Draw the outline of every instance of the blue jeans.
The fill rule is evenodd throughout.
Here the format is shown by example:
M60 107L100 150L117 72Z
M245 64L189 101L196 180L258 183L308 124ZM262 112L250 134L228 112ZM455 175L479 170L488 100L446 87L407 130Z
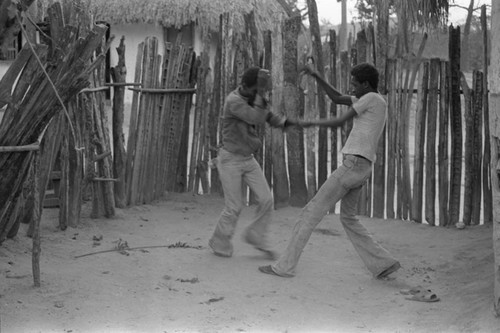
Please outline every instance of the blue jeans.
M272 269L281 276L293 276L300 256L314 229L337 201L341 200L340 220L348 236L354 247L369 270L375 277L397 262L387 251L374 241L369 233L356 217L358 200L362 186L371 174L372 164L368 159L354 155L345 155L343 164L334 171L312 199L303 209L294 227L292 237L285 251L276 263L272 265Z
M256 198L257 204L256 211L251 223L246 232L250 232L256 247L263 249L268 249L266 234L267 236L268 226L272 219L273 205L273 198L268 184L260 166L253 156L245 156L229 152L221 148L217 160L217 166L220 180L222 184L224 195L225 206L221 213L219 220L212 237L211 242L217 252L222 253L228 256L232 255L232 250L231 239L234 233L237 222L243 206L243 184L246 183L254 194Z

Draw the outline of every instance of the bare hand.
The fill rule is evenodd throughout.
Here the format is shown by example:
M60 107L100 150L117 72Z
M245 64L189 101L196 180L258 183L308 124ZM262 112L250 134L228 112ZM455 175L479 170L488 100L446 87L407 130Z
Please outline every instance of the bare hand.
M304 74L307 74L313 76L317 74L317 73L313 66L309 64L306 64L301 70L300 72Z

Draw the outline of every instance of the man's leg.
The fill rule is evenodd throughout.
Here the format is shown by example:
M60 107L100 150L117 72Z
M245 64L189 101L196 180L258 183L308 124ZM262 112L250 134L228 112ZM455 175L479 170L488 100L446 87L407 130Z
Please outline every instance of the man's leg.
M219 221L209 242L209 244L215 254L222 256L228 257L232 256L233 248L231 241L235 230L236 224L242 209L242 185L241 162L233 161L219 161L218 166L219 177L223 188L225 205L220 216Z
M339 201L346 192L338 178L345 172L345 168L340 167L333 173L321 187L313 198L302 211L294 227L291 238L285 251L276 263L271 266L274 273L281 276L290 277L295 274L295 268L305 246L308 242L313 230L335 203Z
M254 218L249 226L246 230L244 236L244 240L261 250L268 250L267 235L270 222L271 224L273 209L273 200L271 191L258 162L254 159L247 162L243 179L254 194L257 201L257 205Z
M390 268L395 269L386 273L387 275L395 271L400 267L399 262L390 255L390 253L374 241L367 229L360 223L356 215L357 213L358 200L361 190L361 186L350 191L341 199L341 211L340 220L346 232L354 247L369 270L376 277L384 277L379 275Z

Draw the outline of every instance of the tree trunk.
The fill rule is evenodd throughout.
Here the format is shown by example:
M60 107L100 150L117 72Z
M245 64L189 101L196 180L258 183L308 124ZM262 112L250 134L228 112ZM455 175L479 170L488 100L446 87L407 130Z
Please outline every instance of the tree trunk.
M281 129L272 128L271 132L272 138L272 158L273 180L274 203L276 208L288 205L289 197L289 185L285 161L284 136ZM273 32L273 47L271 56L272 60L272 82L273 86L272 91L272 106L274 113L282 113L283 111L283 56L282 49L283 51L282 26L278 24Z
M298 70L297 41L300 30L301 16L296 16L285 21L284 40L284 105L288 117L296 119L300 117L300 91L298 87ZM307 193L304 168L305 168L304 151L304 137L302 128L297 130L289 131L287 135L288 166L290 181L290 206L301 207L307 203Z
M499 172L498 168L500 141L500 129L497 125L500 119L500 2L496 1L492 1L492 9L491 13L492 17L491 36L491 62L489 76L489 87L490 91L489 108L490 112L491 154L491 174L493 201L493 245L495 261L494 266L494 309L496 316L500 316L500 191Z
M322 50L322 45L319 26L317 7L315 0L308 0L307 2L309 15L310 27L312 38L312 43L313 53L316 64L317 71L324 77L324 66ZM327 127L319 127L318 150L318 188L326 181L328 171L327 168L327 159L328 155L327 150ZM324 92L318 89L318 93L317 98L320 118L326 118L326 100Z

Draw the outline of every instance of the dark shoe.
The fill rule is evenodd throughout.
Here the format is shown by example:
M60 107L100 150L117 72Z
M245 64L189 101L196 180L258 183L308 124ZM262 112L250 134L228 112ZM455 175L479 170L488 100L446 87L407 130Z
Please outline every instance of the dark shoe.
M213 238L211 238L208 243L214 254L221 257L231 257L232 255L232 245L231 245L229 246L231 247L224 251L224 250L217 249L217 247Z
M283 275L276 273L273 269L271 265L266 265L268 266L261 266L257 269L263 273L264 273L277 276L280 277L285 277L289 278L294 276L293 275L287 274L283 274Z
M396 262L388 268L383 271L376 276L377 279L384 279L388 277L391 274L395 272L399 269L401 268L401 266L399 262Z

